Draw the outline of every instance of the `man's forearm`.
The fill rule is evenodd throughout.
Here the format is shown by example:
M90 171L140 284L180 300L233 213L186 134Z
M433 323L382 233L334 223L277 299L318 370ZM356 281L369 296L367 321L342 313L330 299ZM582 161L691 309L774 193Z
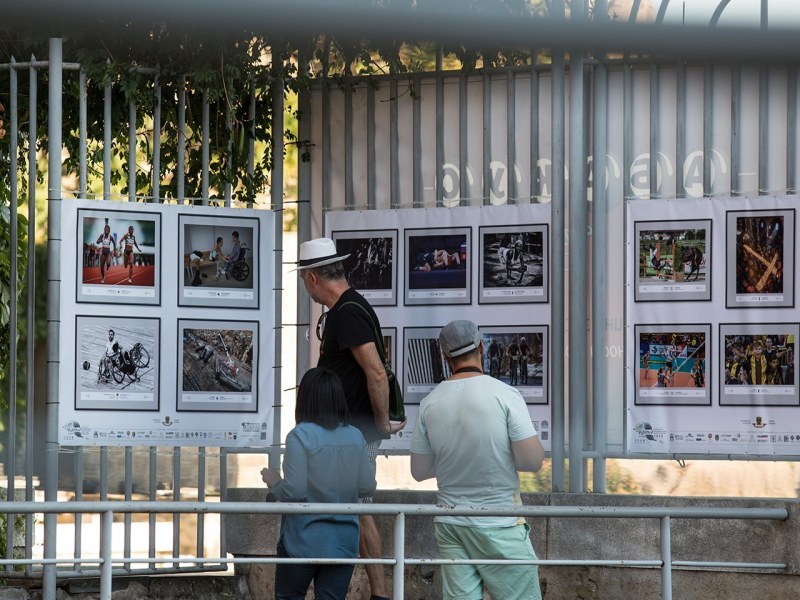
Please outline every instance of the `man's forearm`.
M381 377L373 377L367 380L368 390L372 407L374 421L379 431L386 434L390 431L389 408L389 390L387 377L384 375Z

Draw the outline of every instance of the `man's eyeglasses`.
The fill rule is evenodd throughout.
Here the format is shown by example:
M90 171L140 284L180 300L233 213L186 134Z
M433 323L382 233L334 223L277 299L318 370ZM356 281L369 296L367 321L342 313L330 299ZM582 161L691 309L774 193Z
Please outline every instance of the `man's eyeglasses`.
M325 326L328 313L327 311L321 314L316 325L316 336L319 341L324 341L324 336Z

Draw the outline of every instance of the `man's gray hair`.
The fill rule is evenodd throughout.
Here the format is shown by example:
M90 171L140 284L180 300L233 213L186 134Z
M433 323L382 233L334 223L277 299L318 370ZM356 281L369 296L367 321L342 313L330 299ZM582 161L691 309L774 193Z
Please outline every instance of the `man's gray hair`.
M323 279L330 281L337 281L345 278L344 265L342 260L330 264L317 267L313 267L308 270L313 272Z

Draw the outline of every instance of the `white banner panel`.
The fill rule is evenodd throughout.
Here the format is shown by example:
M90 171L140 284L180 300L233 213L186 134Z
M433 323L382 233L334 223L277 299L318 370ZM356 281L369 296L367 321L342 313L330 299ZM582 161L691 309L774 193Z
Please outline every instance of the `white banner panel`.
M800 397L796 377L798 362L795 345L800 335L799 313L795 306L796 198L757 197L752 199L730 198L630 201L627 206L626 365L626 451L634 453L671 454L775 455L792 456L800 455L800 432L796 427L800 413Z
M62 208L61 296L59 404L59 443L69 445L265 446L271 444L275 356L274 315L274 216L273 212L170 205L85 201L64 201Z
M352 254L344 265L350 282L372 303L380 319L394 368L403 385L409 426L382 444L382 448L408 450L418 412L419 402L449 373L437 347L439 329L455 318L476 321L484 335L485 371L518 388L528 404L531 417L546 450L550 449L552 427L549 388L550 364L550 239L550 206L525 204L495 207L473 207L329 212L326 218L326 234L336 240L338 251ZM518 347L527 345L529 358L526 364L515 358ZM313 365L319 348L311 347Z

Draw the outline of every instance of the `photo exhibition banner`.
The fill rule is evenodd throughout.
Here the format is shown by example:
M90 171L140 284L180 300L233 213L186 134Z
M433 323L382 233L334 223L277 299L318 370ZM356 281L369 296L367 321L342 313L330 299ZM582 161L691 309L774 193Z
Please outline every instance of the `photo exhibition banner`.
M274 214L270 212L176 205L107 202L80 200L62 202L61 289L59 443L66 445L268 446L272 440L275 352L274 319Z
M408 421L406 428L382 444L381 449L408 450L415 426L420 402L437 384L451 375L438 346L438 333L443 326L455 319L473 319L483 334L485 372L515 387L526 401L532 421L546 450L550 450L551 439L550 368L550 206L529 205L329 212L326 216L326 234L336 241L338 252L351 254L344 264L349 283L367 298L380 318L385 347L404 391ZM316 363L319 349L312 344L312 364Z
M800 454L800 398L797 381L798 362L795 345L800 335L800 315L795 305L796 199L760 197L630 201L627 206L626 449L630 453L756 455L795 456Z

